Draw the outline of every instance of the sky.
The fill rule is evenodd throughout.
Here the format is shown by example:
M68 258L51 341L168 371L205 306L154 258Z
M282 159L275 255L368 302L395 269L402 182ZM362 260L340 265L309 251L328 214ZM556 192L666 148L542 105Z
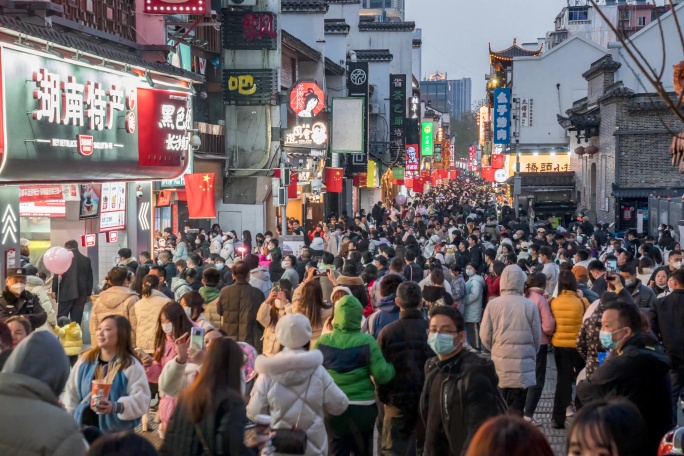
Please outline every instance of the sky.
M543 37L547 31L553 30L555 17L567 4L567 0L406 0L405 21L416 21L416 28L422 28L422 71L421 80L430 74L438 71L447 73L448 79L458 79L469 76L472 80L472 102L484 98L485 82L484 76L489 72L488 43L495 50L505 49L512 44L514 36L519 44L536 41L537 37Z

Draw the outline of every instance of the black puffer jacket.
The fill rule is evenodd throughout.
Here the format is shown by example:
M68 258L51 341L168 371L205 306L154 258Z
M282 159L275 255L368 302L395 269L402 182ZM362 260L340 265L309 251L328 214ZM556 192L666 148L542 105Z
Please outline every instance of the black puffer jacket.
M384 385L378 385L377 391L380 401L386 404L395 406L410 415L417 415L421 392L425 378L424 366L427 360L435 356L427 341L427 332L430 325L420 310L402 310L398 321L391 323L379 332L378 343L386 360L394 365L396 374L392 381Z
M47 320L47 315L40 303L38 297L27 291L23 291L18 297L9 291L7 287L2 291L0 298L0 321L4 320L13 316L19 315L24 316L29 320L33 329L40 328Z
M672 362L673 369L677 369L684 365L684 332L681 331L684 326L684 289L675 289L672 293L663 298L658 299L650 316L650 322L651 328L656 335L663 344Z
M261 354L262 346L263 327L257 322L256 316L261 303L266 300L263 292L244 281L239 281L234 284L222 289L218 299L217 308L217 313L223 317L223 328L231 338L241 342L245 342L251 345Z

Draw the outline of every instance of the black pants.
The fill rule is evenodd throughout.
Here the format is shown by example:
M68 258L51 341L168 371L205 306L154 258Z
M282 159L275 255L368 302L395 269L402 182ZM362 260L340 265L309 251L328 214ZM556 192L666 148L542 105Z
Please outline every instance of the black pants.
M536 385L527 389L525 408L524 415L531 418L533 417L542 394L545 383L548 351L548 345L544 344L540 348L537 354L535 374L536 374Z
M675 366L675 368L670 371L671 388L672 404L672 414L673 424L676 425L678 420L678 411L681 407L681 402L684 391L682 389L682 380L684 377L684 366Z
M557 370L557 381L554 399L552 418L555 423L560 425L565 423L566 417L566 408L570 405L572 398L572 386L577 374L584 368L585 362L575 348L570 348L554 347L554 354Z
M346 411L340 416L327 416L325 421L330 443L329 455L334 456L373 456L373 436L376 418L378 414L378 409L376 404L370 405L350 405Z
M501 392L507 405L509 414L522 416L524 412L527 390L522 388L501 388Z
M82 322L84 309L86 300L81 298L71 300L59 302L58 307L58 317L70 317L71 321L76 323L82 326Z
M392 405L386 405L384 408L384 418L381 433L381 444L379 453L384 456L416 456L416 426L419 419L419 413L416 411L410 412L404 411Z
M479 350L481 349L480 336L479 338L480 323L466 323L466 335L468 344L474 349Z

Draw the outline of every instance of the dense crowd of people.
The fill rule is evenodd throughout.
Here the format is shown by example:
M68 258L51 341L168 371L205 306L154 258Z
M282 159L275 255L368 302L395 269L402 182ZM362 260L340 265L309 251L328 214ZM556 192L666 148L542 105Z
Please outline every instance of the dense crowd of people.
M279 234L225 231L220 227L157 232L154 255L123 248L103 284L93 284L92 267L73 240L64 246L75 253L71 267L50 289L28 258L28 244L22 244L22 267L8 270L0 310L0 454L89 455L120 454L151 455L294 454L317 455L553 455L536 413L545 383L548 357L553 355L557 376L550 426L567 430L567 455L631 456L681 454L682 431L676 428L678 411L683 407L684 330L684 272L681 253L670 226L661 226L658 239L630 231L622 238L585 218L534 220L511 207L503 193L471 175L387 206L381 202L350 217L344 212L307 229L294 220L287 221L289 233L303 236L306 245L294 253L278 241ZM152 418L164 443L158 450L133 430L149 431ZM83 315L89 299L93 309Z

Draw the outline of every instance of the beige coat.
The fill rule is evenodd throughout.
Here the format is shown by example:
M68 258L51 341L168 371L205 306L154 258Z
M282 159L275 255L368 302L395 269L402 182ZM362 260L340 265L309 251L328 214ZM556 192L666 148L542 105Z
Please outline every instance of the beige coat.
M172 301L168 296L157 290L152 290L152 294L136 302L134 306L134 310L136 325L135 329L136 337L136 346L149 353L154 353L155 345L155 339L158 320L162 309L167 303Z
M276 340L275 329L276 324L272 322L270 312L271 308L271 304L266 301L260 305L260 307L257 313L257 320L264 327L263 344L262 354L268 356L272 356L280 352L281 346ZM276 300L276 306L278 309L278 320L287 314L292 313L292 308L291 304L284 305L280 300Z
M102 321L106 316L113 315L119 315L125 317L130 321L132 328L132 342L135 347L136 343L136 333L137 322L134 310L134 305L139 299L138 295L133 291L126 287L120 286L114 286L106 290L102 291L93 305L90 319L89 330L92 343L96 344L96 331Z
M204 308L204 316L213 327L218 328L222 328L222 317L218 314L217 309L217 304L219 299L218 297L209 303L205 303Z

